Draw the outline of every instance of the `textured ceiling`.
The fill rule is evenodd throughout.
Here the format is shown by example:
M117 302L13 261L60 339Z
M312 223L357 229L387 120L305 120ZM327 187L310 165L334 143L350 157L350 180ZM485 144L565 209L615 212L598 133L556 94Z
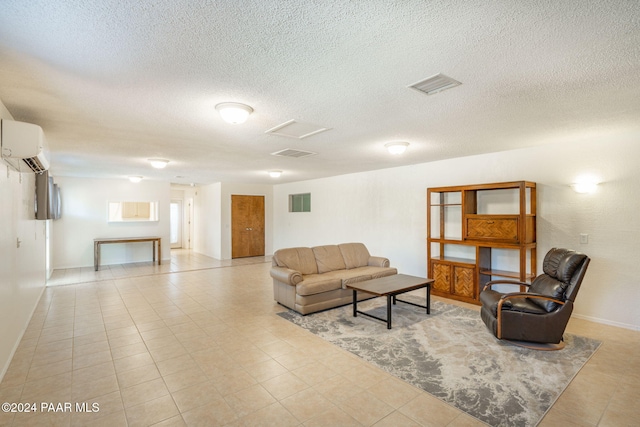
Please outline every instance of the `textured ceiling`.
M178 183L244 182L253 183L288 182L558 142L598 138L604 142L622 134L640 135L640 2L636 0L539 0L494 2L461 0L274 1L110 0L0 0L0 98L16 120L39 124L45 131L54 175L114 178L136 175ZM331 129L302 140L264 133L268 130L291 119ZM255 110L245 125L230 125L223 122L213 107L220 102L243 102ZM461 86L429 96L406 87L440 72L462 82ZM401 156L387 155L383 144L395 140L409 141L409 150ZM319 153L308 158L286 158L269 155L287 148ZM145 160L156 157L172 160L165 170L153 170ZM265 173L273 168L285 171L276 182Z

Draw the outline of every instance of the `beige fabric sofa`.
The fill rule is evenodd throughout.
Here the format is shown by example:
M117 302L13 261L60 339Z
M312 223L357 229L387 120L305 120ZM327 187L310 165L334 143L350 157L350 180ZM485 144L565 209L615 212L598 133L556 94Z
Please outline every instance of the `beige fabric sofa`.
M272 259L272 268L270 274L273 279L274 298L277 302L302 314L307 314L347 304L352 302L352 291L345 288L348 284L396 274L396 268L389 267L389 259L381 257L371 256L363 243L343 243L345 244L319 246L311 248L303 247L280 249L275 252ZM369 298L373 295L358 292L358 300Z

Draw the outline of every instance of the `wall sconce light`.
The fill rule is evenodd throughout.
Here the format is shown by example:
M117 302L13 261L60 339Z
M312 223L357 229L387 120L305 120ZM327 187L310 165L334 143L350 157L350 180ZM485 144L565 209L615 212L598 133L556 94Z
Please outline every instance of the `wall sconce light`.
M139 183L144 178L141 176L129 176L129 178L130 182L135 183Z
M273 170L268 172L270 177L274 178L278 178L282 175L282 171L278 170Z
M241 103L225 102L225 103L216 104L215 108L219 113L222 119L226 122L232 124L241 124L245 122L253 111L253 109L249 106Z
M398 155L404 153L409 145L409 143L407 142L388 142L390 143L385 144L385 146L390 154Z
M162 169L166 167L169 162L169 160L161 159L153 158L155 159L148 159L148 160L152 166L153 167L158 169Z
M582 194L589 193L587 194L595 193L599 184L598 180L594 177L588 176L590 177L581 177L576 180L571 186L576 193L584 193Z

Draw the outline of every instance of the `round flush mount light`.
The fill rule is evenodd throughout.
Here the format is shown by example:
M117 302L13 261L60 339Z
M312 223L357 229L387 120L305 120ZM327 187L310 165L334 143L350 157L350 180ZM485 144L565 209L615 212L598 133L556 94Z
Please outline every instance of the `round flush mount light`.
M153 168L162 169L166 167L169 162L169 160L163 159L154 158L152 159L148 159Z
M139 183L144 178L141 176L129 176L129 178L130 182L135 183Z
M253 109L249 106L241 103L225 102L225 103L216 104L215 108L219 113L222 119L226 122L232 124L241 124L245 122L253 111Z
M397 141L399 142L390 142L386 144L385 145L385 146L390 154L398 155L404 153L409 145L409 143L407 142L403 142Z
M282 175L282 171L278 170L273 170L268 172L270 177L274 178L278 178Z

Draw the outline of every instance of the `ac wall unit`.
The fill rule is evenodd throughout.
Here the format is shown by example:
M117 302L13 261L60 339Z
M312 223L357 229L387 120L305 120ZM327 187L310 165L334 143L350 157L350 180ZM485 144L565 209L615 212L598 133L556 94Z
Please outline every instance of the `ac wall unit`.
M4 119L0 121L0 135L1 155L4 160L15 169L20 172L41 173L49 169L49 163L43 151L44 145L44 135L41 127L33 124Z

